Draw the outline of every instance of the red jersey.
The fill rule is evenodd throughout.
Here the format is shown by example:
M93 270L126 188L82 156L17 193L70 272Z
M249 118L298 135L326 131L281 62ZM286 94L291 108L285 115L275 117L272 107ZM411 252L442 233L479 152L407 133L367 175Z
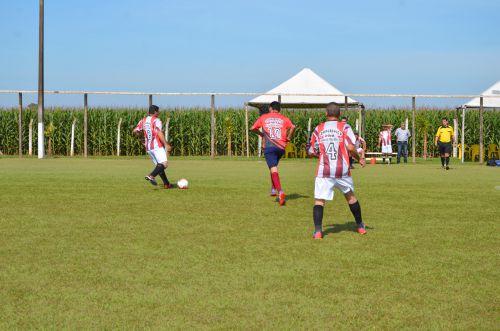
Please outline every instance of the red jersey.
M390 146L391 144L391 134L390 130L384 130L380 132L379 137L381 140L381 145L384 146Z
M354 145L355 141L354 133L350 125L345 122L333 121L328 121L318 125L315 129L311 137L309 153L319 156L319 161L316 176L324 178L335 178L350 177L350 165L348 147L350 145Z
M144 135L144 141L146 150L148 151L164 147L158 136L158 132L161 132L162 128L162 124L161 120L154 116L148 116L139 121L139 122L134 130L136 132L142 131Z
M264 138L264 147L269 147L274 146L284 150L287 142L287 130L295 127L289 118L279 113L271 113L273 112L261 115L253 125L251 129L258 129L263 128Z

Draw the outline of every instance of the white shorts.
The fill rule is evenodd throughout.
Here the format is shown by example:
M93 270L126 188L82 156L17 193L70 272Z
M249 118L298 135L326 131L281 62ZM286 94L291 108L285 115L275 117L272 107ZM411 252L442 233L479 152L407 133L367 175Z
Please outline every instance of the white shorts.
M350 191L354 192L354 189L352 177L334 178L326 178L316 177L315 184L315 194L314 192L315 199L333 200L334 194L334 188L339 189L344 195Z
M148 151L148 154L155 165L159 163L163 163L167 161L167 156L166 152L164 148L156 148Z
M362 148L358 148L357 150L358 154L360 154L361 155L363 151L363 149Z
M386 145L384 146L383 144L382 149L382 153L385 154L392 154L392 145Z

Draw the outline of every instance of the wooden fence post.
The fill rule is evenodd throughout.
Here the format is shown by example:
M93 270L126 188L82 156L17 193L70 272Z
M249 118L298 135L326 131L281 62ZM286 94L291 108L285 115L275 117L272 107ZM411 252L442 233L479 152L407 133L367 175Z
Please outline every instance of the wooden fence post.
M71 130L71 134L70 151L70 156L73 157L74 155L74 146L75 132L76 118L75 118L72 123Z
M31 156L32 156L32 145L33 127L33 118L31 118L29 124L29 139L28 146L29 144L28 155Z
M215 157L215 132L216 128L215 109L215 95L212 94L211 97L211 158L214 159Z
M480 100L480 140L479 144L480 152L479 150L480 161L479 159L480 164L483 164L484 160L484 129L483 114L484 110L483 103L483 98L481 95Z
M122 118L120 118L118 123L117 132L117 156L120 156L120 146L121 132L121 128Z
M19 93L19 104L18 123L18 139L19 157L21 158L23 153L22 148L22 143L23 139L22 134L22 120L23 106L22 93Z
M462 107L462 123L461 142L461 162L464 163L464 155L465 147L464 149L465 143L465 107Z
M149 101L149 107L152 106L153 102L153 95L149 95L149 99L148 97Z
M344 99L345 99L344 101L345 111L344 116L346 119L347 120L348 115L347 110L348 112L348 96L345 96Z
M249 105L245 104L245 126L246 134L245 132L246 144L246 155L248 159L249 157L249 132L248 115L248 106Z
M412 162L415 163L416 163L416 136L415 138L416 132L415 128L416 122L415 124L416 110L416 98L414 97L412 97Z
M84 143L84 157L87 158L88 154L88 96L85 92L84 97Z

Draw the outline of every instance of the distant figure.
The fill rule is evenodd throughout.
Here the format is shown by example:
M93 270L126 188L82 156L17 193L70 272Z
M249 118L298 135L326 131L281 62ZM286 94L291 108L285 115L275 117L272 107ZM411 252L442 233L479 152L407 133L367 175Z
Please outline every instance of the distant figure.
M285 205L285 194L282 189L278 172L278 164L282 156L284 155L287 142L291 140L295 127L289 118L280 113L281 107L280 102L274 101L269 105L268 109L269 111L258 118L251 128L252 131L264 138L264 156L270 171L272 187L271 192L271 196L275 196L278 194L280 205ZM262 127L263 131L259 131Z
M365 161L357 152L354 143L355 137L352 128L345 122L339 121L339 117L341 112L337 104L332 102L326 106L326 121L318 125L311 136L311 140L307 147L310 155L319 157L319 162L316 175L314 196L315 198L315 204L313 208L313 219L315 228L313 236L314 239L323 239L323 234L322 229L323 215L325 200L333 200L334 194L334 188L339 189L343 194L356 221L358 232L364 235L366 232L366 227L362 220L361 209L359 202L354 193L354 187L349 168L349 159L348 155L351 154L359 163L363 168L365 165Z
M365 157L366 145L366 141L360 136L358 132L356 132L355 135L356 141L355 139L355 144L356 150L362 159L366 158Z
M452 138L455 145L456 143L456 137L454 136L454 132L452 127L448 125L448 121L447 118L442 118L442 125L438 129L435 138L435 145L438 146L441 159L442 167L444 169L449 170L449 157L451 153L452 149Z
M384 164L387 156L388 157L389 163L390 165L392 161L392 154L391 133L391 125L386 124L386 125L382 125L383 129L379 134L379 145L381 148L382 156Z
M168 165L167 156L167 152L170 151L171 147L165 139L165 137L162 131L162 121L158 118L159 112L159 107L155 105L151 105L149 108L148 116L142 119L133 130L133 134L139 138L143 132L144 144L147 152L155 166L153 170L149 175L145 176L145 179L155 186L157 185L155 178L159 174L161 178L165 189L173 188L166 175L165 170Z
M403 152L404 159L404 163L407 163L408 147L408 140L411 135L408 129L406 129L405 124L406 123L402 122L399 128L395 131L395 135L397 138L397 149L398 147L397 162L399 165L400 161L401 155Z

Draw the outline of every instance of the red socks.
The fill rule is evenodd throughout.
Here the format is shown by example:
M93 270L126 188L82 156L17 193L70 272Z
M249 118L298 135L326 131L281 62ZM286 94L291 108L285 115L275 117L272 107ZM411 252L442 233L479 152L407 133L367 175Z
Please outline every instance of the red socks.
M271 178L273 186L278 192L281 191L281 187L279 175L277 172L272 172L271 174Z

